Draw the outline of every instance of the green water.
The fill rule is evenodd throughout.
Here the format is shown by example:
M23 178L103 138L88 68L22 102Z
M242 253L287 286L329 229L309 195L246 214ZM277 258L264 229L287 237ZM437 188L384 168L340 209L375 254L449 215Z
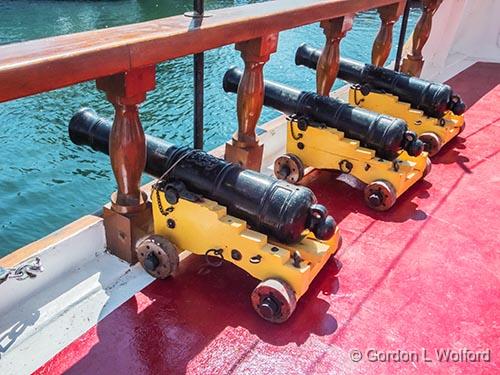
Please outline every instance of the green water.
M112 107L96 89L93 81L51 92L0 104L0 256L41 237L84 215L98 210L108 199L115 186L108 158L72 144L67 137L67 124L74 111L83 106L94 107L101 115L112 116ZM0 44L13 43L45 37L144 21L183 13L192 7L192 1L148 1L134 0L112 1L32 1L22 0L10 1L0 0ZM140 109L141 119L147 133L168 139L179 144L192 144L192 57L187 57L159 64L157 71L157 87ZM228 67L241 64L241 59L232 45L205 53L205 149L209 150L227 140L237 127L234 95L224 93L221 87L221 78ZM315 78L313 72L304 68L295 67L293 58L296 48L305 41L320 48L325 40L321 30L316 24L280 33L278 51L265 66L265 77L313 91ZM353 28L342 42L341 51L344 56L366 61L370 61L371 45L381 22L374 11L358 15ZM242 5L258 1L243 1L206 0L206 8L212 9ZM265 109L260 122L271 120L278 113ZM409 28L413 28L420 12L416 10L411 13ZM394 41L399 34L399 22L395 28ZM395 54L394 46L391 56Z

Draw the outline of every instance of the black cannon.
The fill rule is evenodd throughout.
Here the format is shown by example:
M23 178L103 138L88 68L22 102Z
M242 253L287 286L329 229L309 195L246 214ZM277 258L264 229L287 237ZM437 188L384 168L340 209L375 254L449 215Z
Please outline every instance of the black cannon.
M306 187L296 186L251 170L246 170L238 165L217 158L199 150L194 150L188 147L179 147L154 137L146 136L147 156L146 173L159 178L169 169L168 180L182 182L189 191L213 200L227 207L228 213L241 219L246 220L251 227L285 244L297 243L304 237L305 229L311 230L319 240L327 240L333 236L336 224L324 206L318 204L314 193ZM97 151L108 154L111 123L98 116L93 110L86 108L77 112L72 118L69 124L69 136L74 144L88 146Z
M458 95L454 94L452 89L449 85L428 81L402 73L369 64L365 64L357 61L341 57L338 78L353 84L358 84L375 90L387 92L396 96L402 101L410 103L411 107L415 109L421 110L427 115L431 117L440 118L444 116L446 111L450 110L456 115L460 115L465 112L466 106ZM321 54L321 50L313 48L303 43L298 49L295 58L295 63L315 70Z
M409 131L405 121L387 115L383 115L350 105L339 100L309 92L301 91L270 81L265 81L265 93L264 104L288 115L302 116L311 120L342 131L349 138L359 140L362 146L375 150L378 157L393 160L398 156L398 152L404 149L412 156L419 156L423 150L423 143L419 140L414 132ZM223 80L223 87L226 92L236 92L243 72L237 68L231 68L226 73Z

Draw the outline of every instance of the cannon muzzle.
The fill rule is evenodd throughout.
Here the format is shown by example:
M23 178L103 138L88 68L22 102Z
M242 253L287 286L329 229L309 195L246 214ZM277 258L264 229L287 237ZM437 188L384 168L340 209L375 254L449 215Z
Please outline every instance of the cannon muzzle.
M401 101L410 103L411 107L415 109L422 110L426 115L437 118L443 117L448 110L452 111L456 115L464 114L466 107L464 103L458 95L454 94L452 89L449 85L427 81L417 77L413 77L406 74L370 64L366 64L353 60L345 58L340 58L340 65L338 74L338 78L353 84L366 85L375 89L384 91L392 94L398 96ZM301 65L315 70L322 51L306 44L302 44L298 49L296 53L295 60L296 65Z
M265 80L265 91L264 104L288 115L296 115L305 117L311 120L342 131L349 138L359 140L362 146L375 150L378 156L392 161L402 149L406 150L410 156L418 156L423 150L424 145L417 137L414 132L409 131L405 121L389 116L380 114L350 105L334 98L326 97L310 92L301 91L270 81ZM223 80L223 87L226 92L236 92L243 72L237 68L231 68L226 73Z
M324 206L318 204L314 193L306 187L292 185L284 181L250 170L246 170L237 165L215 157L199 150L194 150L188 147L180 147L151 136L146 136L147 156L146 173L158 178L171 168L168 178L172 180L181 181L189 191L200 194L225 206L229 214L244 220L255 230L266 234L282 243L291 244L301 241L310 229L319 240L329 240L335 232L336 224ZM112 125L109 121L100 117L91 109L85 108L77 112L69 122L69 137L76 145L86 145L97 151L109 154L109 139Z

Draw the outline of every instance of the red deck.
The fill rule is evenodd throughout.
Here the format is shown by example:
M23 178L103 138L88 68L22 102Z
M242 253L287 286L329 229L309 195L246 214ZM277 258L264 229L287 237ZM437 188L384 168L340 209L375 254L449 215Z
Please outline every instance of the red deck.
M290 374L303 373L393 373L397 371L425 373L499 373L500 335L497 318L500 310L499 274L500 178L500 64L475 64L450 81L469 106L466 116L467 129L435 158L432 172L424 181L413 187L389 213L374 213L363 206L361 193L336 180L331 172L317 173L311 177L309 185L337 219L343 234L343 246L338 255L344 267L339 275L335 276L335 261L330 261L314 282L289 321L279 326L268 324L256 316L249 302L249 294L258 282L228 263L218 269L206 269L202 258L193 257L182 263L180 272L174 279L154 282L107 317L38 370L39 374L57 373L96 374L129 373L139 374L212 373ZM490 350L490 362L439 362L435 349L464 350L475 351ZM373 361L375 352L382 353L390 351L414 352L411 362ZM357 363L350 358L357 349L364 357ZM427 351L428 363L423 357L423 348Z

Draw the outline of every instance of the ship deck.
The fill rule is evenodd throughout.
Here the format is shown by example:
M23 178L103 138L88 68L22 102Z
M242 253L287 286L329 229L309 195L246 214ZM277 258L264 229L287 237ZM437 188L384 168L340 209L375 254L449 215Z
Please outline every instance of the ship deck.
M361 191L352 189L336 174L326 171L315 171L305 181L334 215L342 231L343 245L337 256L343 266L338 274L336 261L331 260L320 273L288 322L281 325L272 325L261 320L253 311L248 298L257 281L229 263L217 268L207 268L202 257L190 256L182 262L179 273L169 280L155 281L124 303L39 369L37 374L71 373L82 374L137 373L250 373L255 374L336 373L392 373L397 372L498 373L500 293L499 289L500 261L499 252L500 168L500 64L476 63L449 81L470 107L465 115L467 129L435 158L432 173L408 191L389 213L375 213L364 207ZM439 361L435 350L446 349L459 351L465 348L471 351L490 351L490 362ZM395 356L387 363L382 355L390 351L400 353L399 362ZM354 361L357 349L364 355L359 362ZM411 354L411 361L405 361L405 353Z

